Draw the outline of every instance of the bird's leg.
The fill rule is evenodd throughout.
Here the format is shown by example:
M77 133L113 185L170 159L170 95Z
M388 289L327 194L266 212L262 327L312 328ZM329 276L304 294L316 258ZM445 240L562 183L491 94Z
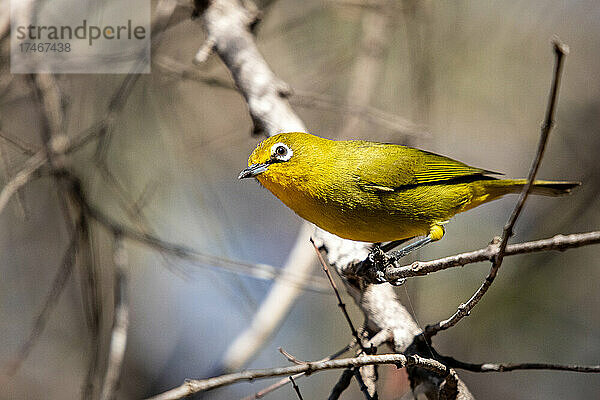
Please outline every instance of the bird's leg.
M383 245L380 245L381 250L387 253L388 252L392 250L398 246L412 239L413 238L406 238L408 239L397 240L390 242L387 243Z
M356 276L366 276L368 280L374 283L384 283L388 281L385 278L383 270L388 263L388 257L381 247L381 243L374 243L372 249L367 257L359 266L356 271Z
M419 249L432 242L434 240L430 236L426 236L398 250L391 251L386 254L391 258L397 260L406 256L412 252Z
M412 252L421 248L430 243L441 239L444 235L445 231L442 225L435 225L431 227L429 235L414 242L398 250L388 252L387 255L390 259L397 260L404 257Z
M385 276L385 268L389 265L394 265L400 259L412 252L432 242L439 240L444 236L445 230L441 225L435 225L431 227L429 235L418 240L398 250L388 251L409 239L391 242L383 246L379 243L376 243L367 258L357 270L357 275L366 274L374 283L381 283L388 282L393 285L397 286L403 284L406 279L399 279L395 281L388 281Z

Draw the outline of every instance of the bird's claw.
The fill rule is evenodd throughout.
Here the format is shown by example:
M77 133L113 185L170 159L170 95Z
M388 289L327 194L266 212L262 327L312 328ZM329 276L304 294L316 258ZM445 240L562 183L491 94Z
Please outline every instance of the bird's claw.
M379 246L375 246L370 253L367 258L363 263L361 267L357 272L362 274L367 277L371 282L376 284L389 283L394 286L402 285L405 281L405 279L401 279L390 281L385 277L385 268L396 260L396 258L388 256Z

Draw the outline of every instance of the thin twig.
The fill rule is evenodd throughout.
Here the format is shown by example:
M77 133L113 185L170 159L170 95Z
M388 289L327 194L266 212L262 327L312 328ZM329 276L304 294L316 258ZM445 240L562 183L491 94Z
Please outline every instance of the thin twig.
M113 257L115 266L115 276L114 299L115 309L113 319L113 325L108 356L108 364L100 396L100 400L109 400L113 399L119 380L127 342L127 333L129 322L129 309L127 295L127 287L125 271L127 266L127 255L121 239L117 236L115 239L115 245Z
M584 373L600 373L600 365L593 365L589 366L570 364L531 363L508 363L502 364L484 363L482 364L461 364L454 367L458 369L462 369L474 372L507 372L521 370L551 370L566 371Z
M449 328L455 325L463 318L468 315L472 309L476 306L492 284L502 263L508 242L513 233L513 228L521 212L531 190L543 156L549 134L554 124L554 118L564 58L568 53L568 47L555 38L553 45L555 56L555 67L545 120L542 126L537 151L528 175L527 182L522 191L519 197L516 205L507 223L504 227L502 237L498 247L497 253L493 259L489 273L484 282L468 301L460 306L456 312L448 319L441 321L434 325L427 326L425 330L425 335L429 338L438 332Z
M80 230L75 228L74 234L67 249L64 254L61 265L53 280L50 290L45 300L42 308L37 316L27 339L22 345L12 360L8 362L5 368L7 375L13 376L20 368L23 362L28 356L40 335L43 332L51 312L57 303L64 288L73 271L78 247Z
M46 151L41 150L26 161L24 166L2 189L0 193L0 214L5 207L12 196L31 179L32 175L48 161Z
M307 363L306 361L302 361L298 359L290 353L285 350L281 347L279 347L278 350L287 360L297 365L305 364Z
M19 149L22 153L27 155L32 156L37 152L35 146L31 145L20 138L10 136L0 130L0 139L2 139L8 143Z
M459 267L474 263L493 260L497 255L500 247L496 244L492 244L485 248L469 252L462 253L430 261L418 261L406 266L398 267L387 267L384 272L386 280L392 281L410 277L424 276L436 272L455 267ZM507 245L503 256L508 256L555 250L560 251L600 243L600 231L588 232L564 235L560 234L549 238L539 240Z
M10 163L10 158L9 153L6 148L4 143L0 142L0 161L2 172L4 182L8 182L10 178L13 173L13 169ZM16 191L16 209L22 219L25 219L27 214L26 212L23 188ZM2 132L0 128L0 135L2 135Z
M334 386L327 400L338 400L341 395L349 386L354 375L354 372L352 368L348 368L343 371L338 380Z
M315 250L316 254L324 272L325 272L333 290L338 301L338 306L342 311L347 322L350 328L352 336L354 337L358 344L361 349L361 351L367 353L367 349L363 345L359 335L353 324L349 315L347 311L345 303L342 300L334 280L328 267L313 239L311 236L310 241Z
M292 376L290 376L289 379L290 380L299 400L303 400L303 398L301 394L300 390L298 386L294 380Z
M265 264L256 264L233 260L201 253L191 248L178 244L165 241L151 234L138 231L120 223L89 203L84 199L80 199L88 215L95 220L102 226L112 232L118 232L126 238L155 249L161 252L195 263L217 267L224 270L247 275L260 279L285 279L288 283L295 284L304 289L311 290L321 293L327 293L326 288L326 283L316 279L310 279L307 281L297 275L290 273L283 278L278 268Z
M192 394L213 389L241 381L247 381L284 375L291 375L303 372L309 374L325 370L336 369L342 369L367 365L375 365L392 364L400 368L414 366L426 369L444 377L448 374L448 368L437 361L414 355L410 356L399 354L383 354L381 355L364 355L359 357L319 362L309 362L305 364L285 367L243 371L202 380L188 380L182 385L151 398L148 400L169 400L180 399Z
M219 367L226 371L233 371L242 368L273 334L287 316L295 300L301 293L300 288L306 287L309 282L314 281L311 271L314 264L314 258L307 242L308 237L315 229L306 223L301 226L293 246L289 251L285 265L279 270L279 274L267 295L260 305L248 327L230 344L223 357Z
M554 370L587 373L600 373L600 365L593 365L589 366L570 364L540 363L469 363L461 361L449 356L445 356L435 352L434 358L446 365L452 368L465 370L473 372L483 373L488 372L507 372L521 370Z
M266 395L290 383L290 381L286 378L285 378L257 392L252 395L245 397L241 400L254 400L262 398ZM328 361L337 358L351 349L356 345L356 341L354 339L353 341L340 350L333 354L318 361ZM307 374L304 373L297 373L299 374L292 375L294 379L298 379Z

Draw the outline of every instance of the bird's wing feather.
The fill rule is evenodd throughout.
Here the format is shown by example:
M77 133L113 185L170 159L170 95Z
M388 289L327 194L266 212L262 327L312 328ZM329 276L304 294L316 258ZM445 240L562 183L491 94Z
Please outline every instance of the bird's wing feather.
M495 172L473 167L447 157L409 147L368 142L363 142L352 151L356 159L354 173L359 185L363 190L371 192L389 192L408 187L470 177L482 177L496 173Z

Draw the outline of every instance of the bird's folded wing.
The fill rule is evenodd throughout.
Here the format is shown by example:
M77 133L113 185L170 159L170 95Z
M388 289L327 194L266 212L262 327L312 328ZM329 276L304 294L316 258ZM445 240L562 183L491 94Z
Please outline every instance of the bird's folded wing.
M365 191L382 193L405 189L421 185L429 185L444 182L456 182L469 181L473 179L492 179L486 175L499 174L495 172L473 167L447 157L416 149L397 145L387 145L374 143L370 146L364 146L359 149L360 153L357 158L360 162L356 163L354 175L359 187Z

